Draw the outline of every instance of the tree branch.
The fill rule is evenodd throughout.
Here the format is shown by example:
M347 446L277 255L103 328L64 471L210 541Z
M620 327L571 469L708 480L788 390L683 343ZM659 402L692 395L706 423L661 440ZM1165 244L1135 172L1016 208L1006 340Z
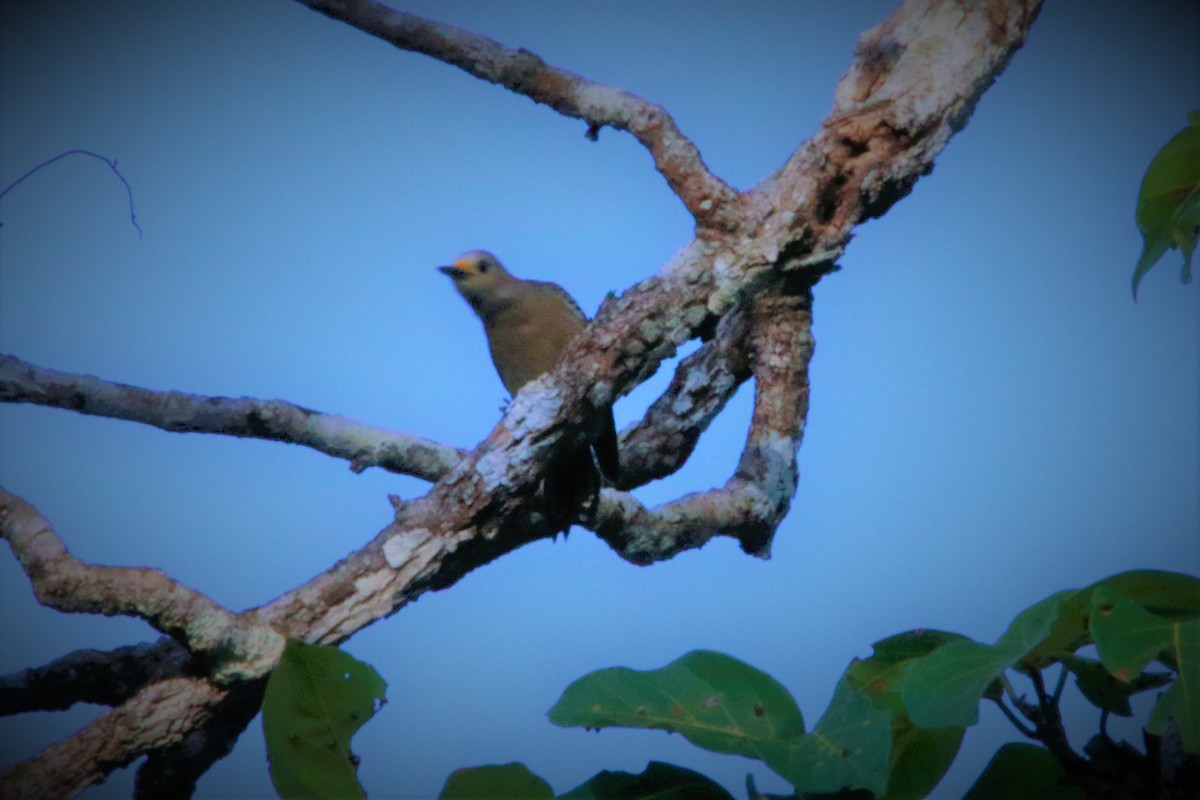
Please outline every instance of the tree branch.
M28 669L0 679L0 715L64 709L80 701L117 707L136 695L143 687L167 680L188 677L186 673L194 667L191 654L179 643L165 637L154 643L145 643L108 652L79 650L38 669ZM188 797L193 793L195 781L215 762L229 753L241 732L259 710L264 683L258 680L236 686L212 707L210 716L173 745L164 740L161 748L148 750L148 757L138 771L134 794L138 799ZM41 766L26 764L25 780L51 781L61 765L54 760L78 749L64 743L65 749L48 751L36 757ZM30 796L52 797L58 788L42 782ZM17 779L15 775L5 775L3 780ZM89 737L86 730L79 735Z
M1032 681L1037 699L1036 705L1022 701L1016 705L1025 717L1033 723L1035 738L1042 742L1046 747L1063 765L1064 769L1072 773L1086 773L1087 760L1072 749L1063 726L1060 711L1056 700L1052 700L1046 691L1041 670L1035 667L1025 667L1021 670Z
M260 710L266 681L259 680L236 686L207 710L207 716L177 742L149 750L147 758L138 769L135 781L134 800L173 800L193 796L196 782L211 766L230 752L238 738Z
M881 214L912 188L1022 41L1040 0L995 0L966 4L948 0L909 0L884 24L862 38L855 62L839 86L836 110L774 176L740 197L711 175L665 113L635 97L546 66L533 55L367 2L311 2L307 4L404 47L433 55L589 122L628 129L651 150L656 165L697 219L697 237L654 277L605 302L587 332L570 346L557 370L522 389L486 440L445 470L427 495L399 504L395 520L363 548L278 600L234 618L225 609L153 571L87 566L71 558L45 521L19 500L6 495L0 525L44 601L62 609L139 615L188 640L193 652L258 655L255 661L217 664L224 678L254 679L275 662L280 634L295 634L311 642L338 642L432 589L446 588L474 568L554 531L536 487L557 452L585 442L601 410L652 374L685 340L712 332L714 322L742 307L751 309L749 345L756 382L755 412L737 470L724 487L676 500L673 535L640 537L639 529L601 533L614 548L642 564L700 543L718 531L736 536L749 552L765 553L796 488L795 454L803 433L811 343L808 288L835 263L859 221ZM6 791L32 796L77 791L145 752L164 752L210 721L228 691L203 680L178 678L153 683L76 735L9 769L1 778ZM79 582L76 600L65 596L64 574ZM130 582L133 597L115 589L115 581Z
M39 668L30 668L0 678L0 716L33 711L62 710L80 702L114 706L124 702L145 684L169 678L182 677L192 656L183 646L168 637L164 637L155 642L122 647L106 652L88 649L73 652Z
M283 400L220 397L146 389L90 376L39 367L10 355L0 355L0 402L30 403L76 411L80 413L143 423L171 432L208 433L283 442L305 446L328 455L349 460L353 471L360 472L371 466L436 482L461 460L466 452L442 443L357 422L344 417L314 411ZM723 318L715 338L679 364L671 384L638 424L621 437L622 488L633 488L675 472L686 461L703 431L750 373L738 314Z
M1022 735L1032 739L1036 739L1037 735L1036 731L1026 726L1004 702L1002 697L986 697L995 703L1004 715Z
M752 375L748 341L746 316L741 309L736 309L720 319L713 337L696 351L680 361L669 386L647 411L642 420L623 432L620 439L621 481L619 488L630 489L674 473L688 460L701 435L738 389Z
M741 303L771 290L773 274L794 274L809 283L828 268L848 239L854 223L899 199L899 193L870 192L886 174L894 184L909 186L929 169L942 143L936 133L962 127L962 98L955 96L936 108L911 104L893 108L920 112L926 138L893 133L912 129L916 121L894 118L894 127L873 127L863 150L848 146L831 123L805 150L806 171L791 162L787 173L763 184L746 213L756 235L693 240L656 276L605 302L585 335L574 341L556 370L522 388L493 432L424 496L401 505L395 521L364 548L314 580L257 611L262 621L319 641L340 641L361 627L396 610L424 591L445 587L475 567L549 532L538 507L537 484L541 469L559 448L582 443L597 413L650 374L684 342ZM1038 2L961 5L944 0L910 0L896 13L904 17L946 14L963 24L963 14L982 19L990 35L972 43L979 57L956 68L956 77L971 103L1020 43ZM802 431L802 409L795 395L787 431L753 428L734 481L746 481L769 493L760 520L778 516L794 488L792 449ZM900 27L908 41L894 40L895 56L880 69L875 55L860 50L859 59L871 59L883 88L887 70L935 70L928 58L939 50L921 37L926 29L941 38L942 25ZM806 343L793 324L792 358L804 363ZM877 153L888 149L898 166L888 171ZM763 407L780 405L774 394L763 397ZM703 506L704 498L685 498L692 509ZM798 377L797 365L790 361L783 370ZM756 530L758 546L765 548L769 539ZM980 30L974 19L965 27L975 36ZM679 550L680 537L668 543L672 552Z
M7 540L30 581L39 603L64 612L135 616L144 619L163 633L184 637L191 651L213 659L214 676L220 682L261 676L272 668L283 648L283 637L274 631L234 615L204 595L174 581L158 570L89 565L74 558L45 518L24 501L0 487L0 537Z
M641 565L668 558L683 550L701 546L717 534L736 537L745 552L767 558L774 531L785 516L795 492L797 477L796 457L802 439L808 404L807 370L813 351L811 328L811 295L806 285L797 290L777 291L756 299L746 322L737 322L738 328L747 325L755 382L755 405L747 440L734 475L720 488L692 494L650 510L630 496L607 492L595 532L626 559Z
M461 460L466 452L442 443L353 421L347 418L315 411L281 400L218 397L170 391L158 391L104 380L98 377L43 368L9 355L0 354L0 402L29 403L72 410L85 414L144 423L170 432L209 433L298 444L350 462L355 473L373 466L435 482ZM632 488L675 472L687 459L700 435L750 373L739 339L743 329L722 321L723 334L681 362L671 385L636 426L623 433L621 441L623 488Z
M202 679L174 678L147 685L122 706L102 713L84 728L67 739L50 745L34 757L10 767L0 774L0 799L71 797L102 779L113 770L125 766L146 752L178 743L208 720L226 695L225 691Z
M170 391L157 391L106 381L95 377L41 368L9 355L0 355L0 401L34 403L94 415L145 423L170 432L214 433L239 437L266 439L303 445L332 456L349 460L352 468L359 473L372 465L434 482L462 458L463 452L437 442L362 424L341 416L325 414L279 400L213 397Z
M308 7L386 41L402 49L424 54L460 68L476 77L504 87L550 107L561 114L588 122L588 137L594 140L601 126L627 131L649 150L656 167L695 219L699 229L732 230L738 221L735 207L738 193L708 171L695 145L681 133L673 119L663 108L622 89L595 83L571 72L550 66L528 50L507 48L492 39L459 28L398 11L374 0L299 0Z
M985 0L967 5L953 0L907 0L886 20L860 37L854 60L835 91L835 107L814 136L797 148L780 171L745 194L747 202L761 209L763 241L779 241L782 255L795 242L819 250L839 250L856 224L880 216L910 191L917 180L932 169L933 161L954 134L964 126L980 97L1007 65L1039 13L1042 0Z

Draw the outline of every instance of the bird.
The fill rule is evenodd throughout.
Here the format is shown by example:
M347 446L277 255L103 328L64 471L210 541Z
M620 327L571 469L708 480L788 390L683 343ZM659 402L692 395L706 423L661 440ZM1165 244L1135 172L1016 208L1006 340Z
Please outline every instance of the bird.
M552 282L521 279L508 272L496 256L486 250L469 250L456 258L451 265L437 268L452 279L454 286L482 322L494 366L506 390L513 396L527 383L554 369L568 345L587 326L588 318L566 290ZM562 461L546 470L545 492L553 502L571 505L589 504L599 490L599 476L614 486L619 481L620 468L616 429L612 409L603 411L600 432L593 443L562 455Z

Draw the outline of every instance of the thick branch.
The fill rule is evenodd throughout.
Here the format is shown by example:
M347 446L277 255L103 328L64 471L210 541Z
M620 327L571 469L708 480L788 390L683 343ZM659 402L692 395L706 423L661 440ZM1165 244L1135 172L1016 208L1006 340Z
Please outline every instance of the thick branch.
M261 706L266 682L260 680L234 687L214 705L206 709L207 715L202 722L189 730L178 742L150 750L146 759L138 769L135 781L134 800L172 800L193 796L196 783L212 765L230 752L240 735L254 718Z
M261 676L275 664L284 642L277 633L231 614L209 598L170 579L159 570L89 565L74 558L46 520L24 501L0 487L0 536L7 540L30 581L39 603L61 611L134 616L144 619L161 632L185 638L192 652L218 659L213 669L220 681Z
M48 746L35 757L12 766L0 774L0 799L72 797L103 778L112 770L126 765L146 752L181 742L189 732L204 724L227 693L202 679L175 678L148 685L122 706L101 714L79 732L65 740Z
M153 754L139 773L140 797L185 797L197 777L228 752L237 736L256 712L261 696L262 676L274 666L282 649L282 636L245 616L234 616L204 596L180 585L154 570L90 566L73 558L44 518L22 500L0 489L0 530L24 568L40 602L60 610L137 616L187 641L190 653L171 639L107 653L79 651L38 670L27 670L0 681L5 713L41 708L61 708L81 700L120 704L69 738L0 774L2 797L68 797L145 753ZM193 678L185 675L201 669L213 677ZM46 697L57 690L63 693L57 702ZM230 693L217 684L233 684Z
M736 192L708 171L695 145L680 132L673 119L664 109L622 89L595 83L571 72L550 66L528 50L507 48L491 39L459 28L401 12L373 0L299 0L311 8L386 41L402 49L421 53L458 67L476 77L499 85L549 106L561 114L586 121L591 139L603 125L630 132L650 152L656 167L693 216L699 229L732 230L737 221Z
M784 212L776 216L764 216L764 238L788 243L787 230L810 228L803 241L819 251L843 247L855 224L881 215L910 191L917 180L931 170L934 158L966 123L978 100L1020 48L1040 9L1042 0L984 0L975 4L953 0L908 0L882 24L860 36L854 61L837 86L834 109L813 138L800 145L780 171L747 193L749 203Z
M630 496L607 491L596 526L597 534L625 558L638 564L669 558L682 550L701 546L717 534L736 537L745 552L767 557L774 532L789 508L798 477L796 458L803 436L808 404L808 366L814 349L811 328L811 295L805 285L794 291L781 288L770 295L758 297L749 313L749 335L755 379L755 406L747 440L735 473L721 488L695 493L650 510Z
M596 533L620 555L632 563L644 565L668 559L683 551L700 547L718 535L729 535L739 539L747 552L767 556L768 552L741 538L737 533L748 521L767 517L764 511L774 507L772 500L760 492L758 486L731 478L724 486L690 494L651 509L644 506L631 495L607 492L595 525Z
M26 670L0 678L0 715L66 709L78 701L119 707L148 685L185 677L195 666L191 655L180 643L165 637L154 643L146 643L105 652L81 649L40 668ZM263 681L253 681L237 686L211 707L211 715L171 745L172 737L156 743L159 747L147 748L148 758L138 770L135 795L138 799L191 797L195 783L211 765L227 754L261 705ZM88 748L85 744L65 742L40 754L18 772L4 776L4 780L38 781L37 790L28 796L47 797L73 790L67 785L55 785L63 767L61 760ZM75 736L92 738L88 728Z
M556 531L536 505L537 460L553 446L553 427L532 427L565 413L553 391L554 380L546 376L520 392L505 417L484 443L422 498L400 505L396 521L367 546L324 574L257 611L261 621L312 641L339 642L370 622L390 614L428 590L446 587L470 570L533 539L551 535ZM736 472L721 490L691 495L649 513L630 497L608 492L596 530L618 552L635 563L647 563L702 544L719 533L735 536L749 553L768 554L771 536L787 510L797 482L795 460L807 407L807 366L812 353L810 297L806 286L797 292L781 285L773 294L757 301L751 312L751 340L756 378L755 412L747 442ZM569 404L580 426L589 395ZM570 370L575 362L568 357L553 377ZM595 385L575 379L569 386Z
M183 646L167 636L155 642L123 647L111 651L83 650L73 652L39 668L30 668L0 678L0 716L32 711L62 710L80 702L114 706L123 703L145 684L165 679L183 676L191 656Z
M679 363L669 386L647 411L642 420L622 433L620 444L622 478L620 489L630 489L674 473L687 461L701 435L737 390L752 375L745 316L739 308L722 317L713 338Z
M461 458L462 453L454 448L422 438L365 425L339 416L324 414L279 400L213 397L170 391L157 391L105 381L95 377L41 368L8 355L0 355L0 402L26 402L72 410L87 414L141 422L172 432L214 433L247 438L259 438L300 444L335 457L347 459L357 472L374 465L434 482Z
M738 534L744 549L750 553L767 554L775 531L786 515L795 494L798 479L797 456L803 439L809 403L808 367L814 352L811 288L806 282L795 285L782 284L769 294L756 297L751 312L751 341L754 351L755 399L749 433L733 479L754 487L767 498L769 505L739 527Z

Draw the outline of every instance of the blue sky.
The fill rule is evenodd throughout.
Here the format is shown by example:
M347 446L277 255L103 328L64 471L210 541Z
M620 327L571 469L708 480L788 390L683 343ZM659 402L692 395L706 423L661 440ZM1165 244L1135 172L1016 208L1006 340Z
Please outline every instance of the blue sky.
M768 671L792 690L810 724L820 716L845 665L882 637L915 627L940 627L991 642L1018 611L1055 591L1138 566L1200 573L1200 304L1195 286L1180 286L1176 253L1146 277L1136 306L1127 288L1140 243L1131 215L1144 166L1200 102L1199 11L1192 2L1048 4L1027 43L912 195L856 233L838 272L816 287L811 405L798 494L767 562L747 557L726 539L646 569L625 564L587 532L525 547L358 634L345 648L376 666L389 684L390 704L354 741L372 797L433 797L454 767L521 760L563 792L604 768L640 771L650 758L700 769L739 794L747 770L769 791L786 786L754 761L707 754L663 733L555 729L543 716L570 680L601 666L658 667L694 648L720 649ZM561 282L586 310L655 271L691 238L691 221L634 140L607 129L591 144L583 125L423 56L406 53L289 2L239 3L6 3L0 24L0 184L62 150L85 147L117 159L133 190L144 239L129 225L124 190L101 163L74 156L40 173L0 202L0 350L37 364L157 389L282 399L469 448L493 427L504 392L489 363L480 326L435 267L467 248L489 248L518 275ZM162 431L53 409L0 405L0 482L45 513L77 557L100 563L155 566L235 610L264 603L358 547L390 520L387 492L416 496L426 485L376 470L354 476L342 462L295 446ZM426 1L399 6L532 50L551 63L663 103L719 176L742 189L770 174L825 116L858 34L885 17L892 3L498 3ZM12 557L0 560L0 673L40 664L79 647L110 648L156 636L140 621L62 615L38 607ZM637 492L648 503L723 482L737 461L750 411L745 386L679 474ZM202 797L262 796L270 792L257 721L198 788ZM0 718L3 766L84 725L97 709ZM989 706L935 797L960 796L1000 743L1019 735ZM666 383L668 371L617 404L618 425L633 423ZM1068 723L1077 748L1096 727L1090 708L1071 708ZM133 772L126 769L87 797L128 796Z

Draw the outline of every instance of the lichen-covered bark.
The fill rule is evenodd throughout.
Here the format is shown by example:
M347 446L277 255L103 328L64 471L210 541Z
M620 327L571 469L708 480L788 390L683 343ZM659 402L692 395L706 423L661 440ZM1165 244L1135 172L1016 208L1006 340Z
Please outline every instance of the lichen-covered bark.
M171 391L158 391L106 381L95 377L42 368L8 355L0 355L0 401L30 403L72 410L79 413L140 422L173 432L207 433L280 441L303 445L332 456L348 460L356 472L374 466L434 481L460 460L463 452L449 445L362 424L340 416L325 414L280 400L214 397Z

